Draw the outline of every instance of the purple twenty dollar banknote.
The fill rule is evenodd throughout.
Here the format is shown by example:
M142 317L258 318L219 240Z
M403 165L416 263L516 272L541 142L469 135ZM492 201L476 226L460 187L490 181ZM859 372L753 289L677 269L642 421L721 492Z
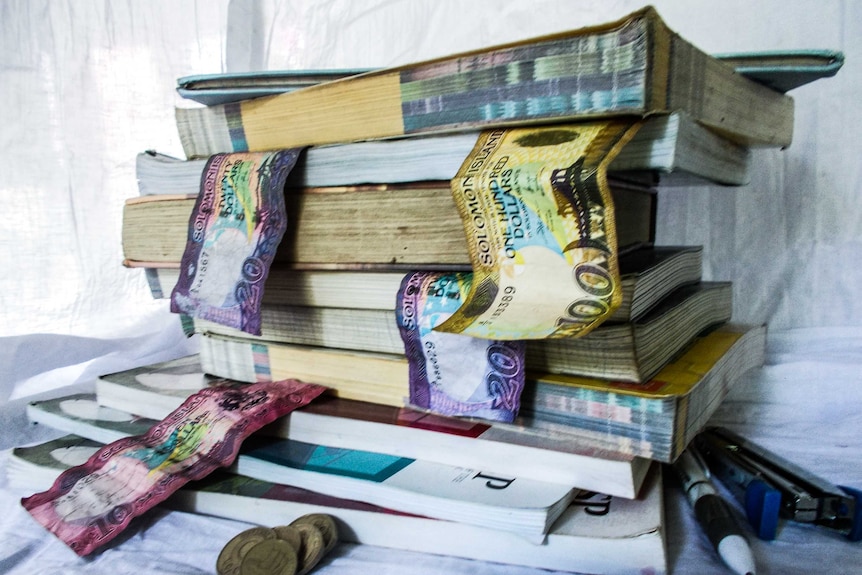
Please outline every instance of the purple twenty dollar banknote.
M518 413L525 377L525 342L521 340L498 341L433 330L462 305L469 290L472 274L466 273L412 272L404 277L398 294L396 315L409 366L410 404L444 415L469 416L510 423Z
M126 528L130 521L164 500L190 480L201 479L218 468L230 465L235 459L242 442L250 433L318 397L326 388L293 380L286 380L235 387L211 387L192 395L176 410L145 434L121 439L100 449L84 464L64 471L49 490L23 499L22 504L36 520L68 545L79 555L86 555L114 538Z
M223 324L256 335L260 335L260 305L265 281L277 248L286 230L287 220L283 193L286 178L296 162L301 149L291 149L273 152L220 154L210 157L202 174L201 188L190 218L187 245L181 261L180 276L171 296L171 311Z

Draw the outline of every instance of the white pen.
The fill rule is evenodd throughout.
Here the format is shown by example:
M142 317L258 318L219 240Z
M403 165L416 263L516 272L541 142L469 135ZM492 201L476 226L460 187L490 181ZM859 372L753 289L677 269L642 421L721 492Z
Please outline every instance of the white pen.
M686 495L694 510L696 518L719 555L728 567L739 575L755 575L755 562L751 549L728 504L717 492L711 481L708 469L693 446L689 446L680 456L674 464L674 468L680 478Z

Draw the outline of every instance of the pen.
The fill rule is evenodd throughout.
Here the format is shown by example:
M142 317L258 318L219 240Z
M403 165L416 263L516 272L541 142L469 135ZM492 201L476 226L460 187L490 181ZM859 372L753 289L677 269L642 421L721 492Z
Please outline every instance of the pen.
M710 479L708 470L694 447L690 446L680 456L674 464L674 468L682 483L686 496L694 510L696 518L719 555L728 567L739 575L755 575L754 557L747 541L734 517L730 508L717 492Z

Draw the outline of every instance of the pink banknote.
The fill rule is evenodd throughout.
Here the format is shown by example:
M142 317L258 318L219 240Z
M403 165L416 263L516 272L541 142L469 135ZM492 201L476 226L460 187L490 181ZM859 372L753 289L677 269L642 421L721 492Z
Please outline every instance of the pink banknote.
M236 457L242 441L250 434L278 418L308 403L325 391L324 387L292 380L286 380L235 387L210 387L191 396L176 410L145 434L121 439L98 450L86 463L63 472L49 490L23 499L22 504L36 520L83 557L115 537L127 527L130 521L164 500L190 480L201 479L220 467L230 465Z

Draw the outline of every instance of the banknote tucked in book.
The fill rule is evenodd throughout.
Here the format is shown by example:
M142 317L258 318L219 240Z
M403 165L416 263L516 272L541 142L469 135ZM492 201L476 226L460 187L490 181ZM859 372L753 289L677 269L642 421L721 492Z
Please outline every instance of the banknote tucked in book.
M583 336L606 319L621 302L621 293L613 203L606 180L606 167L641 124L633 121L607 121L483 132L452 182L452 193L463 222L472 265L471 287L461 305L436 329L478 337L501 340Z
M287 220L283 194L285 182L299 155L299 148L269 153L248 153L218 154L210 158L202 174L200 191L190 218L187 244L182 258L179 278L171 296L171 311L216 322L260 336L260 307L266 278L277 248L286 230Z

